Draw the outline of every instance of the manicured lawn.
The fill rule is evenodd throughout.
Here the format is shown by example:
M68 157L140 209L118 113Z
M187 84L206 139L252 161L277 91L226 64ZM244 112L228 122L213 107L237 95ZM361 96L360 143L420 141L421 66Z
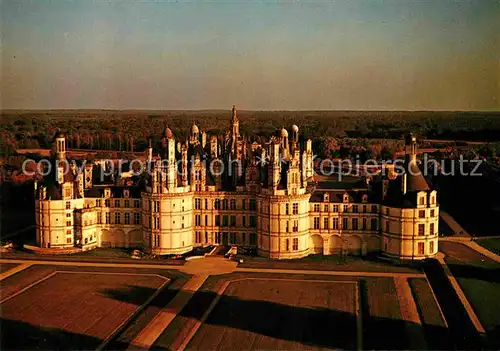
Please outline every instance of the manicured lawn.
M410 278L408 281L424 328L428 349L449 349L453 348L453 344L450 340L450 336L448 333L447 327L440 312L439 308L429 285L425 279L421 278Z
M458 243L442 243L441 250L447 255L446 261L450 269L460 285L470 303L471 303L479 319L483 326L488 332L489 346L493 348L500 348L500 334L498 331L500 328L500 290L500 265L492 260L480 254L466 246Z
M257 350L334 348L351 349L356 348L356 319L355 310L356 284L352 282L330 281L332 282L315 281L271 280L263 279L261 280L247 280L232 282L228 287L210 315L189 343L188 348L204 350L219 349L235 350L246 349Z
M95 248L97 249L89 250L73 254L71 256L93 257L114 258L131 258L132 252L135 249L117 248Z
M128 319L166 280L160 277L152 275L111 273L107 274L64 272L59 272L49 278L38 283L22 293L13 297L2 304L2 349L94 349L122 323Z
M495 238L491 239L482 239L475 241L479 244L489 250L497 254L500 254L500 238Z
M362 311L363 319L364 349L405 349L410 348L410 342L407 337L405 328L405 324L401 317L400 307L398 298L392 278L367 278L361 281L361 296L363 312Z

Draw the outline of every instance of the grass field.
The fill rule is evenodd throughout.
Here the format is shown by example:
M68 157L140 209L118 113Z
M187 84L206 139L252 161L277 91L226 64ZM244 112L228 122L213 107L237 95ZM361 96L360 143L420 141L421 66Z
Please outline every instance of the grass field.
M20 282L19 278L24 275L26 279L33 276L20 273L17 281L9 281L18 290L10 294L11 298L2 303L2 349L73 349L77 347L81 349L94 349L122 323L128 320L137 309L142 304L161 286L167 282L166 278L154 275L118 273L72 272L52 272L45 270L45 275L39 274L45 279L23 291L20 286L28 287L27 282Z
M356 347L356 282L333 281L329 282L318 281L269 280L247 280L232 282L208 318L188 345L189 349L226 349L230 350L255 349L343 348L352 349Z
M500 301L500 265L492 260L461 244L448 242L442 243L440 249L447 255L446 261L450 269L460 285L470 303L471 303L481 323L488 333L488 339L489 345L493 348L500 348L500 305L497 301Z
M500 254L500 238L494 238L490 239L481 239L476 241L478 244L493 252L497 254Z

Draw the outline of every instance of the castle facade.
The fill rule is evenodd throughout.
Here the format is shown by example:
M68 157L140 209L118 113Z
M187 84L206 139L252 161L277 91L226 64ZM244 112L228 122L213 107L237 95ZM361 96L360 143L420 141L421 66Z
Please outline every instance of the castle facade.
M37 244L43 248L58 248L79 247L83 250L106 247L140 248L150 253L160 255L187 253L196 246L214 245L232 245L255 249L260 256L278 259L300 258L312 254L340 254L363 255L374 252L398 259L417 260L436 256L438 248L438 227L439 209L436 191L431 189L418 168L416 157L416 138L410 134L406 140L405 174L380 175L371 178L347 177L342 183L331 177L314 174L312 140L303 140L296 125L288 131L284 128L264 143L253 141L241 135L236 110L233 105L230 127L225 136L209 136L193 123L190 134L182 141L176 139L170 129L166 127L154 157L151 143L145 159L148 169L137 175L116 174L107 179L97 179L96 174L107 165L99 161L85 165L79 176L76 165L67 163L64 133L56 133L53 157L55 171L36 185L36 222Z

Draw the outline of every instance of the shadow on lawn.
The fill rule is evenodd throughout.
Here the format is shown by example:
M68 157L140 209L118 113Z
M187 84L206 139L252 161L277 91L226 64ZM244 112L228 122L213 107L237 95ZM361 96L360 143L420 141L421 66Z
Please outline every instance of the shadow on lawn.
M88 335L70 332L57 328L43 327L15 320L0 318L1 334L1 350L73 350L77 349L84 350L91 350L95 349L101 344L103 340ZM120 349L125 349L128 345L118 345Z
M214 326L228 327L277 339L300 343L316 347L351 349L356 349L356 314L337 310L322 308L307 308L260 300L249 300L241 299L231 296L223 295L214 309L205 322ZM407 349L426 348L421 344L417 345L415 340L410 340L407 333L407 329L414 329L428 337L427 347L434 349L450 349L450 345L448 331L442 327L426 325L422 326L405 322L401 320L371 316L367 307L362 310L363 339L363 349ZM217 295L212 292L198 291L181 312L179 316L187 318L191 321L200 319ZM108 296L125 302L141 304L143 300L137 297L143 295L151 296L155 289L147 289L130 286L126 290L112 291L104 291ZM169 342L163 343L161 336L154 345L154 349L169 349L173 346ZM181 328L177 326L170 331L176 336L166 336L165 340L174 340ZM212 345L208 340L196 340L196 335L192 341L196 343L193 347L204 347L198 342L207 342ZM212 330L208 338L219 338ZM166 306L154 299L151 304ZM241 342L251 337L247 335ZM186 292L178 291L181 295ZM362 293L362 302L364 298ZM168 331L172 325L164 333Z
M481 267L473 265L461 264L449 263L448 266L456 278L466 278L482 280L487 282L496 283L500 283L500 268L489 268Z

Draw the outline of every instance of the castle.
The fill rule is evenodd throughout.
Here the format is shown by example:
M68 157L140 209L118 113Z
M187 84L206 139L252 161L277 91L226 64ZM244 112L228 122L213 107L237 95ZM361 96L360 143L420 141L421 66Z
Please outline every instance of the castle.
M367 179L347 177L342 183L331 177L314 174L312 140L303 140L296 125L291 127L291 133L284 129L264 143L251 142L240 134L236 109L233 105L230 127L226 135L209 137L194 123L190 134L183 142L176 140L172 131L166 127L158 149L162 151L155 157L150 143L146 163L149 169L136 176L116 175L96 180L96 173L107 166L101 161L85 164L79 176L77 165L66 162L65 135L59 132L55 136L52 161L56 170L35 186L36 198L35 202L37 245L43 248L60 248L77 247L86 250L102 247L140 248L150 253L160 255L185 253L200 245L233 245L255 249L260 256L278 259L300 258L312 254L340 254L365 255L372 252L402 260L417 260L436 256L438 248L438 227L439 209L436 191L431 189L418 168L416 156L416 138L410 134L406 139L405 174L391 172Z

